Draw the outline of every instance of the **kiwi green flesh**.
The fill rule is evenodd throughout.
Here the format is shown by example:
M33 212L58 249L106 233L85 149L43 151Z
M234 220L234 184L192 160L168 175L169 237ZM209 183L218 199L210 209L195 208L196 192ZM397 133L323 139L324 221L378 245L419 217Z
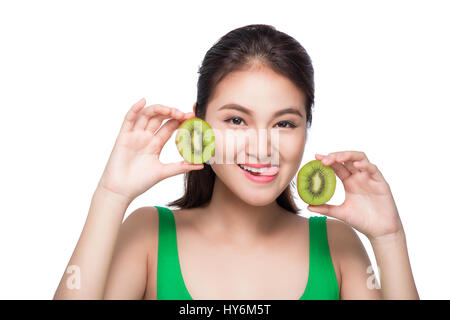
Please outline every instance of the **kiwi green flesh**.
M336 185L336 176L332 168L324 165L318 160L312 160L302 167L298 173L297 182L298 193L304 202L313 205L320 205L329 201L334 194Z
M178 150L183 158L190 163L199 164L206 162L214 155L215 147L215 137L212 128L203 120L199 118L192 118L183 122L178 129L176 137L176 142Z

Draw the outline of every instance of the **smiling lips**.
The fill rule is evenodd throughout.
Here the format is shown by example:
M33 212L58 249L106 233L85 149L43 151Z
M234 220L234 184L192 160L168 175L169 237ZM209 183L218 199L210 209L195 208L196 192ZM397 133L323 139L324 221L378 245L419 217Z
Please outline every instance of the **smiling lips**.
M242 165L248 166L246 167L259 168L271 167L272 165L270 163L266 164L256 164L245 163Z
M270 164L238 164L239 167L245 171L248 172L253 175L258 176L274 176L278 174L279 170L279 166L273 166Z

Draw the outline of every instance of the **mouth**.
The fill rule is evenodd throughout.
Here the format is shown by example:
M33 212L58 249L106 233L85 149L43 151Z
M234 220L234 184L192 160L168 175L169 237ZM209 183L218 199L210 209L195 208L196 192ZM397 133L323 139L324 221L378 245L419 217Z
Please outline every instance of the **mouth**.
M238 164L239 167L243 170L250 173L250 174L259 175L271 176L277 174L279 170L279 166L272 166L268 165L263 167L261 166L247 166L242 164Z
M244 174L246 177L255 182L269 182L275 179L278 174L279 170L279 166L268 166L260 168L255 168L241 164L237 164L237 165Z

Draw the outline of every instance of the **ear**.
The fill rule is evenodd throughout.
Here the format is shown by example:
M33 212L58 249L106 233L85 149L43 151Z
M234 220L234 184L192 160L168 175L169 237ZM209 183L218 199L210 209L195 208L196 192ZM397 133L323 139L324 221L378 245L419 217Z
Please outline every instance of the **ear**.
M195 104L194 102L193 109L194 114L195 116L195 111L197 102Z

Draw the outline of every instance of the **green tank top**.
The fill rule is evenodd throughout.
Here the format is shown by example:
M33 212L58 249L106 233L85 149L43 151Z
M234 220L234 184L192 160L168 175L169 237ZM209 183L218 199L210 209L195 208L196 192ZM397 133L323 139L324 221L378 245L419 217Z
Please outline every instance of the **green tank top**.
M158 249L157 272L157 300L193 300L187 289L182 276L180 266L177 245L177 240L175 220L172 211L166 207L154 206L158 209L159 219L159 236ZM309 235L310 239L309 252L309 273L306 288L299 300L339 300L339 289L334 269L329 250L327 235L326 216L311 216L309 219Z

